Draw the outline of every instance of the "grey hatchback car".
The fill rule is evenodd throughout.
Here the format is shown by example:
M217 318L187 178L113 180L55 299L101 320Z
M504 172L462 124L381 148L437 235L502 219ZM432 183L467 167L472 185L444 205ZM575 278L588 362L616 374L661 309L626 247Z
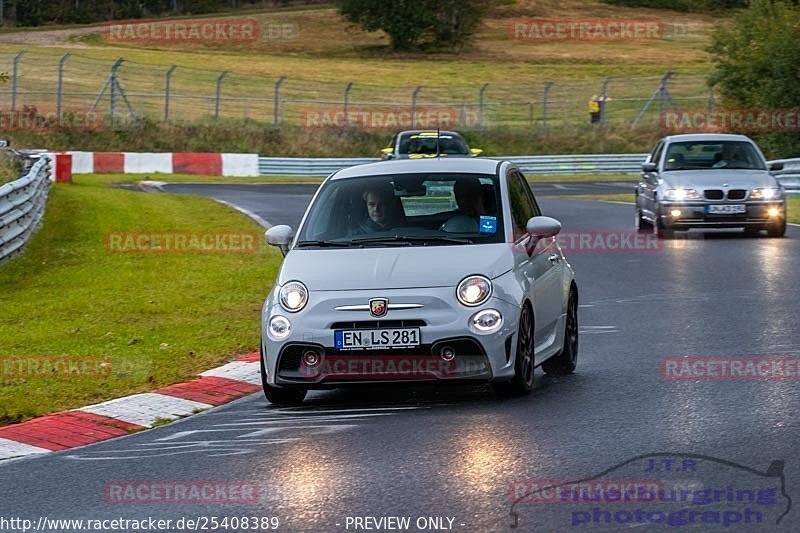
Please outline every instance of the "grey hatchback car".
M281 248L286 258L262 309L261 375L267 400L275 404L300 404L309 390L365 383L490 382L499 393L524 394L532 390L534 367L541 365L547 373L567 374L575 370L578 348L578 291L573 270L556 241L561 223L542 214L523 174L509 162L480 159L433 159L392 161L348 168L330 175L315 193L296 234L287 226L275 226L266 231L267 242Z
M636 204L635 225L639 231L652 231L665 238L673 237L674 232L697 228L744 228L746 233L754 235L765 229L770 237L781 237L785 234L787 218L785 193L771 171L783 168L779 163L769 168L762 153L756 144L746 136L725 134L686 134L666 137L658 142L642 167L642 176L636 189Z

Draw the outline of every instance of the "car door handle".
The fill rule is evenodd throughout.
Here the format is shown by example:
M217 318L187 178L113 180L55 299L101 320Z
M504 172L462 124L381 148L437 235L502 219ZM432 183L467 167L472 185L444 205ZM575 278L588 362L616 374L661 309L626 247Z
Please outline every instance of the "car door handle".
M552 253L548 258L549 261L554 264L560 262L560 258L559 254L555 253Z

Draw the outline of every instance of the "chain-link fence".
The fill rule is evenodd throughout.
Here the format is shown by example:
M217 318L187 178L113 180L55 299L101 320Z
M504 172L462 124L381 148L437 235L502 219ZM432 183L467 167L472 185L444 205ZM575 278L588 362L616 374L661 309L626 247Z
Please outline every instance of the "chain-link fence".
M356 82L303 79L280 74L270 77L199 69L172 65L144 64L121 59L106 61L69 53L63 56L21 51L14 53L0 53L0 69L8 74L8 81L0 86L1 109L17 112L27 107L55 114L93 111L118 124L139 116L172 123L205 120L251 120L277 126L292 125L313 128L395 129L406 127L456 127L462 129L480 129L499 126L540 128L588 126L592 121L590 115L591 100L595 102L594 124L655 125L664 110L712 109L715 101L704 76L666 73L662 76L612 77L598 79L548 82L525 85L485 83L446 86L426 83L420 85L392 86Z

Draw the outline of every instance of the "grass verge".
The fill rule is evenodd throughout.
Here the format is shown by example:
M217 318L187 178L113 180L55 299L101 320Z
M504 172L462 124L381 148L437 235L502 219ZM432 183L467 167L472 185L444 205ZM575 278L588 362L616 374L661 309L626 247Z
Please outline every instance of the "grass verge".
M73 185L56 185L52 187L43 226L23 253L0 267L0 425L64 409L73 408L190 379L201 371L226 362L234 354L257 350L259 341L259 311L281 261L280 252L257 241L257 251L249 254L133 254L108 252L103 240L109 231L251 231L260 236L261 230L254 222L212 200L189 196L148 194L105 187L105 180L79 177ZM37 363L59 359L79 363L86 358L101 358L111 363L104 371L76 369L49 373L46 379L34 370Z

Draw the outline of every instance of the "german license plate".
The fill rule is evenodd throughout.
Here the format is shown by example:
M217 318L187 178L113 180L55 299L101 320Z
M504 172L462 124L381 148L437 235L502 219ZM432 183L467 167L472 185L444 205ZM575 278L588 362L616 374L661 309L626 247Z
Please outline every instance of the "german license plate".
M420 344L420 328L399 328L397 329L376 329L334 330L334 345L336 349L365 349L388 348L399 348L414 347Z
M738 214L742 214L746 213L746 204L713 204L711 205L706 205L706 214L727 215Z

